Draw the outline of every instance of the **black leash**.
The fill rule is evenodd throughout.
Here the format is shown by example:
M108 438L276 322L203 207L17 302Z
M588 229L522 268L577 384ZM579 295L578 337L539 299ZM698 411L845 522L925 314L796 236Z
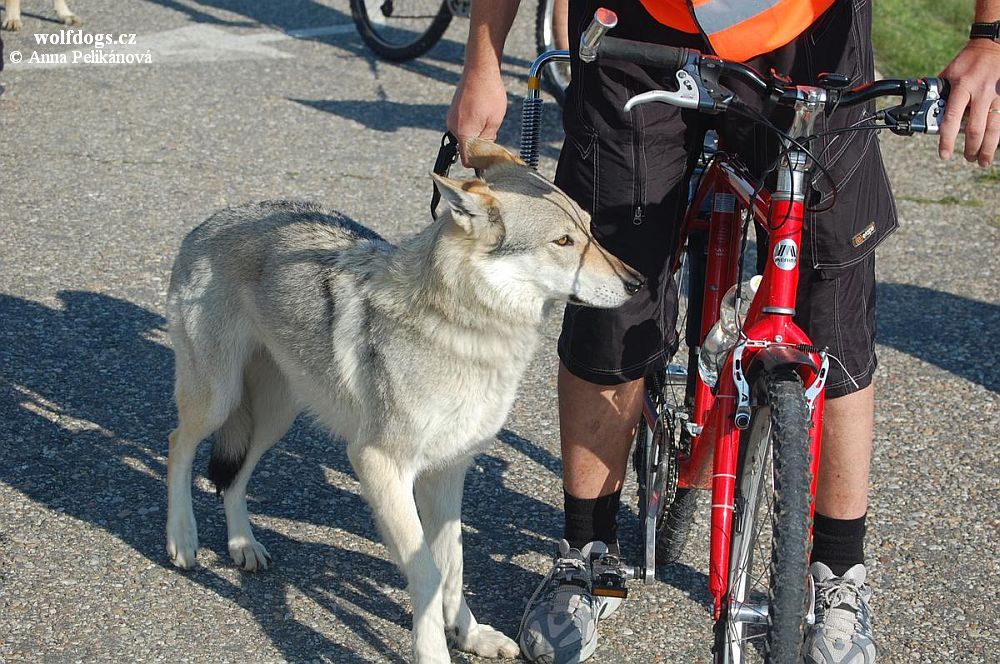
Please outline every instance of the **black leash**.
M458 158L458 142L456 137L448 130L442 137L441 144L434 166L433 171L436 175L448 176L451 168ZM436 183L434 183L431 201L431 209L432 217L436 219L436 208L440 200L441 195Z

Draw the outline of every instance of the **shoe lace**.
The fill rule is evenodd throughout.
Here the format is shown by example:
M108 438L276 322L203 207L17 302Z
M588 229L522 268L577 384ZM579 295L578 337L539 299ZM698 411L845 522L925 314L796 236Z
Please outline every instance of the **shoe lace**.
M588 593L590 592L590 580L587 573L588 569L586 561L576 558L558 558L555 563L547 586L546 596L549 600L562 589L566 589L566 586L572 586ZM581 592L577 591L569 593L562 593L568 597L569 609L579 607Z
M523 632L526 623L533 606L537 606L536 601L542 594L541 601L548 605L548 612L573 614L581 606L585 595L590 595L590 582L587 572L588 568L586 560L573 557L557 559L547 578L536 590L529 599L519 627L519 633ZM574 591L565 586L573 586L578 589ZM560 595L559 590L565 590Z
M838 580L838 582L818 585L817 590L818 599L816 607L817 613L817 622L832 638L840 638L849 641L861 630L859 615L864 609L865 602L861 587L850 581Z

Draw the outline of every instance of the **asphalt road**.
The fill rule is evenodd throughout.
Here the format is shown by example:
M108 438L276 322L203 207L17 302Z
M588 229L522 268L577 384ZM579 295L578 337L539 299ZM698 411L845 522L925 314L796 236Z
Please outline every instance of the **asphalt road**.
M88 33L136 34L135 53L150 53L151 64L9 66L0 80L0 307L0 661L266 661L405 662L411 616L401 576L386 558L342 449L303 421L261 464L250 491L254 526L278 564L256 576L236 571L227 557L222 507L203 476L196 479L195 505L202 545L199 569L185 574L169 566L164 549L166 435L173 426L171 353L165 340L163 306L169 266L182 235L212 212L229 203L287 197L315 200L353 216L393 239L427 224L431 168L461 60L466 23L457 21L441 44L420 61L397 66L373 59L351 28L346 1L69 0ZM868 549L882 662L996 662L998 657L998 452L1000 309L996 255L1000 247L1000 183L963 164L936 162L932 140L884 140L903 225L880 252L878 414ZM545 329L550 340L531 368L505 431L469 474L466 507L467 592L479 617L513 635L524 602L545 569L562 520L554 381L556 318ZM660 583L635 588L623 611L603 625L597 662L695 662L708 660L707 528L703 516L682 562L660 570ZM533 3L526 2L510 41L507 80L514 118L532 51ZM49 2L27 1L24 32L4 35L8 51L55 53L74 48L37 45L34 33L57 33ZM550 114L542 170L551 174L560 134ZM623 518L625 551L637 550L634 499ZM519 128L508 122L500 140L516 146Z

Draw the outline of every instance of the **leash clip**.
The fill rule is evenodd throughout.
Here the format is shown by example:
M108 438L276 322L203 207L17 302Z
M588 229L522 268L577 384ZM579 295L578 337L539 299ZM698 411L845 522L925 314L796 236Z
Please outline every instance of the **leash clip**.
M434 173L441 176L448 176L451 168L458 159L458 140L450 131L446 131L442 136L441 143L433 169ZM441 195L436 183L434 183L432 196L430 205L432 217L437 220L436 208L441 199Z

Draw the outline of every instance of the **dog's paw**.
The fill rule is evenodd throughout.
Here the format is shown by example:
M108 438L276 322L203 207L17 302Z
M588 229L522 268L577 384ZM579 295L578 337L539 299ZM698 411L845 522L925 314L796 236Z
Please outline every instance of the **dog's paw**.
M239 536L230 540L228 544L229 553L236 565L246 571L266 570L272 562L272 558L265 547L252 537Z
M69 26L78 25L82 25L82 20L75 14L70 13L68 14L60 14L59 17L63 24Z
M12 31L19 31L23 26L23 21L19 18L9 18L4 20L1 26L3 30Z
M516 658L520 652L519 647L516 642L505 635L501 632L486 624L477 624L463 639L460 635L456 639L456 649L483 657L496 658L500 657L507 658Z
M167 534L167 550L173 564L181 569L190 569L195 565L198 545L197 531L193 520L185 523L168 523Z

